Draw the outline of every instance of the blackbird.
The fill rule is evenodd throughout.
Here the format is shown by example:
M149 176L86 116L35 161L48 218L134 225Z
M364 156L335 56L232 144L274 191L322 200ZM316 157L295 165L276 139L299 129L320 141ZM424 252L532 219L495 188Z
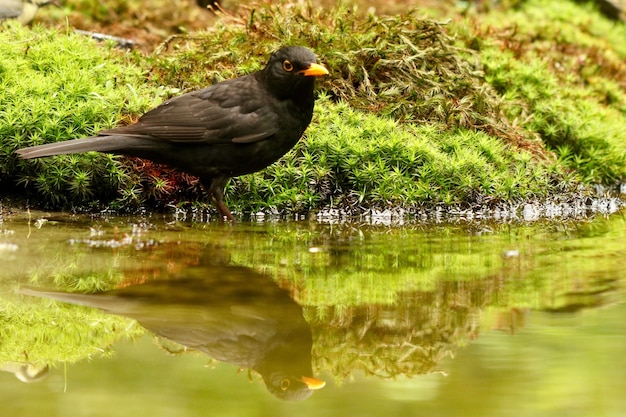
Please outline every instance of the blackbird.
M229 265L215 265L212 259L215 253L208 253L207 261L198 266L190 267L176 277L151 281L110 291L91 294L70 293L29 288L20 288L19 293L98 308L108 312L137 320L143 327L160 336L185 346L205 353L214 359L254 370L261 375L268 390L278 398L288 400L302 400L311 396L313 391L323 387L325 382L313 377L311 361L312 336L310 326L304 319L301 307L269 277L246 267Z
M216 207L221 219L235 221L224 201L224 187L230 178L258 171L275 162L296 144L311 121L314 104L314 77L329 74L325 67L318 64L312 51L303 47L291 46L282 48L272 54L265 68L255 73L226 81L170 99L145 114L135 124L99 132L97 136L24 148L16 151L21 158L28 159L63 154L96 151L144 158L170 166L198 177Z
M42 7L51 4L60 5L57 0L0 0L0 21L7 19L16 19L23 24L27 24L32 21L39 7Z

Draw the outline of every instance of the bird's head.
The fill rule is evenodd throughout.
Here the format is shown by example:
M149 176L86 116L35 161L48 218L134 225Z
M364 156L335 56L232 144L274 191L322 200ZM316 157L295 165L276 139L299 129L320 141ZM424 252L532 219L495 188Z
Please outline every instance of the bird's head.
M307 399L312 395L313 391L323 388L325 386L325 382L316 378L303 376L297 377L276 373L272 375L268 378L264 378L267 387L270 392L277 397L284 400L290 400L295 401Z
M316 57L312 51L304 47L291 46L284 47L272 54L266 67L263 72L266 84L268 88L275 96L281 99L298 97L304 94L312 95L314 78L329 74L328 70L323 66L317 63Z

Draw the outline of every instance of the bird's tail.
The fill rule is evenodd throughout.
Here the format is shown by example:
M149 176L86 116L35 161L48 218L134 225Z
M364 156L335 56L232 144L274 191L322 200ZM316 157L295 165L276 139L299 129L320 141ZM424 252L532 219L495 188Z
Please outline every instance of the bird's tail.
M114 307L119 304L119 298L112 295L70 293L66 292L45 290L29 287L22 287L17 290L18 294L50 299L67 303L92 307L99 308L106 311L115 311Z
M85 138L40 145L32 147L24 148L17 150L16 153L23 159L30 159L56 155L87 152L89 151L110 152L115 153L115 151L125 148L129 139L129 136L97 136Z

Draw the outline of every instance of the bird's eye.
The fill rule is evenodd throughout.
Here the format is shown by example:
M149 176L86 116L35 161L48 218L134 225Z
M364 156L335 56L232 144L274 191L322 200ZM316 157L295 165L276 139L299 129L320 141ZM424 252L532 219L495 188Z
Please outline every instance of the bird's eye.
M284 391L288 389L291 383L288 379L282 379L280 383L280 389Z
M283 61L283 69L288 72L289 72L293 71L294 67L292 63L288 60L284 60L286 61Z

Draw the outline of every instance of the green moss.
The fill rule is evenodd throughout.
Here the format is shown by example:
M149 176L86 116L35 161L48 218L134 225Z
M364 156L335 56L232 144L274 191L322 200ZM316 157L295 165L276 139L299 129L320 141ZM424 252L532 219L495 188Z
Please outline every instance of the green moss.
M47 202L56 207L85 204L95 200L110 200L115 197L115 189L127 187L132 181L133 174L124 168L117 158L101 154L74 155L30 161L19 161L13 151L18 148L91 135L101 129L113 127L124 115L137 115L156 103L141 86L142 72L138 67L128 64L128 58L107 47L102 47L78 35L60 33L38 27L31 30L8 24L0 34L0 84L0 142L1 181L7 186L4 191L19 184L36 193L36 199Z
M246 211L272 208L271 203L278 201L290 211L303 212L322 206L359 211L365 208L406 208L430 204L470 204L525 199L535 196L543 196L554 188L551 184L552 173L546 166L535 161L531 154L512 148L499 140L477 131L459 128L453 131L440 131L433 125L400 124L394 120L355 110L346 103L333 104L327 97L320 97L315 116L318 122L310 128L305 139L285 159L284 164L276 164L259 173L243 177L234 181L228 192L228 199L239 202L241 210Z
M601 17L587 6L565 1L552 2L536 0L525 2L519 11L509 11L488 17L480 31L474 35L484 40L478 46L481 61L485 64L486 79L505 99L507 116L521 121L524 128L539 135L548 148L556 154L560 164L574 172L585 183L613 183L622 181L626 175L626 144L623 139L623 133L626 129L626 49L623 41L626 37L626 27L612 23ZM471 39L468 44L477 46Z
M18 147L90 135L102 128L129 122L164 98L262 68L269 53L285 43L311 46L332 73L318 84L320 99L306 138L287 156L264 171L232 181L227 191L229 204L240 211L306 211L335 206L348 211L375 208L481 204L539 197L593 183L613 184L626 178L626 149L620 134L625 131L626 104L623 27L610 24L584 6L561 2L556 6L538 0L523 2L519 7L448 25L417 16L414 11L390 18L355 12L352 8L321 9L305 4L261 5L237 15L226 15L210 30L170 38L153 55L125 54L70 34L7 25L0 37L1 126L0 179L17 195L25 188L36 204L52 208L131 209L143 206L157 208L205 200L196 179L143 161L93 154L18 162L13 152Z
M45 302L34 302L28 305L18 304L5 304L0 314L1 333L3 344L0 354L0 363L13 362L21 363L26 359L33 364L55 366L61 363L71 363L91 357L111 354L109 348L120 339L133 338L143 334L144 330L138 326L130 326L131 321L120 317L106 316L93 309L71 307ZM27 359L22 355L27 352Z

